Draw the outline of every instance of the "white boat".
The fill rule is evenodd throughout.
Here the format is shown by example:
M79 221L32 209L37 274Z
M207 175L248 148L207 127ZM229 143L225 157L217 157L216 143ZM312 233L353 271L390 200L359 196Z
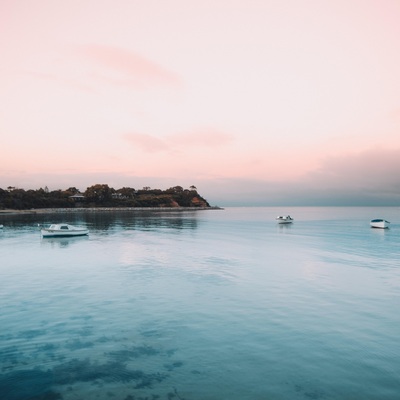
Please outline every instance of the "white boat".
M53 224L48 227L41 229L41 233L43 237L60 237L81 236L88 235L89 231L86 228L82 227L73 226L68 224Z
M277 220L279 224L288 224L292 223L294 219L289 215L285 216L279 216L275 219Z
M3 229L4 226L1 224L0 225L0 229Z
M389 227L390 222L386 220L382 219L374 219L370 221L370 226L373 228L380 228L385 229Z

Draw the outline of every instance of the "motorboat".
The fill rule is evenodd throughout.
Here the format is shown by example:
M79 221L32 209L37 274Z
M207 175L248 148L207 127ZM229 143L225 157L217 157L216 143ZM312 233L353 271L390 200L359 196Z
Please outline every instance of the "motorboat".
M370 221L370 226L373 228L378 228L385 229L389 227L390 222L386 220L382 219L374 219Z
M42 237L62 237L81 236L88 235L89 231L83 227L79 227L67 224L51 224L49 227L43 228L41 230Z
M294 219L289 215L285 216L280 216L276 217L277 222L280 224L288 224L292 223Z
M4 226L1 224L0 225L0 229L3 229Z

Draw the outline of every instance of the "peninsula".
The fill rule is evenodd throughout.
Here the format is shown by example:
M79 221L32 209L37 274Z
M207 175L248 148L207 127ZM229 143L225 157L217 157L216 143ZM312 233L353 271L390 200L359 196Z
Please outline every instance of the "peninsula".
M0 188L0 210L39 210L63 209L72 211L78 209L82 210L127 209L173 209L177 210L184 209L214 209L219 207L211 207L207 200L198 193L196 186L190 186L189 190L179 186L175 186L165 190L153 189L149 187L145 187L139 190L128 187L117 189L110 187L106 184L96 184L89 187L83 192L74 187L71 187L65 190L60 190L49 191L47 187L34 190L26 190L10 186L5 189Z

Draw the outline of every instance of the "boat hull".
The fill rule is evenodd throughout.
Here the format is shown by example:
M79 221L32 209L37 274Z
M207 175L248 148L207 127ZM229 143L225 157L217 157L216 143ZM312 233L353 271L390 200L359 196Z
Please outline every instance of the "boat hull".
M378 219L376 220L371 220L370 224L371 228L386 229L389 227L390 222L385 220Z
M46 229L42 229L41 231L42 237L66 237L83 236L88 235L89 231L87 230L72 231L66 232L62 232L54 230Z

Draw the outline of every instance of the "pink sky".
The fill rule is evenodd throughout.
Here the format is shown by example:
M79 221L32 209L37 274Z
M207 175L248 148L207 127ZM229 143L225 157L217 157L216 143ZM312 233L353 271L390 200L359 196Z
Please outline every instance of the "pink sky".
M233 196L247 204L285 203L289 197L293 203L324 203L330 197L340 204L368 200L375 204L400 204L400 2L396 0L257 0L236 1L140 0L1 0L0 5L0 136L1 140L0 187L65 189L73 185L83 190L96 183L106 183L115 188L148 186L162 189L178 185L186 187L193 185L212 203L229 203Z

